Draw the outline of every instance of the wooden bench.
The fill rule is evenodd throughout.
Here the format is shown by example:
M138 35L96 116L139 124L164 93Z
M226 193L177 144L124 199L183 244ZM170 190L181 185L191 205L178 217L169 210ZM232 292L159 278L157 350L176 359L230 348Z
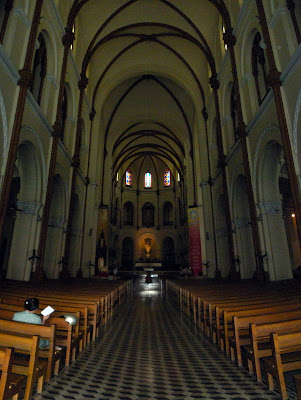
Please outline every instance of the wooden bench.
M293 308L291 311L288 305L282 305L278 306L274 305L276 306L261 307L253 309L248 309L237 311L229 311L225 310L223 313L223 329L221 329L219 334L221 346L221 349L225 351L227 355L230 355L230 349L229 338L234 335L233 320L234 316L241 317L249 317L259 315L267 315L278 314L282 312L284 315L289 312L297 311L296 317L291 318L296 318L300 315L301 309L300 308L296 310Z
M300 400L301 398L301 374L299 374L294 376L296 391L297 395L297 399Z
M0 319L0 323L1 331L6 331L10 333L19 333L29 335L38 335L41 339L45 339L49 341L49 348L45 349L39 349L38 353L39 359L45 360L47 364L46 377L46 381L49 382L53 374L58 376L59 368L59 364L62 357L62 351L55 349L56 341L56 326L54 325L49 326L45 325L30 324L26 323Z
M283 307L283 310L288 309L301 309L301 304L299 299L297 300L293 299L289 300L282 299L282 301L280 301L278 296L277 300L276 298L269 299L265 298L246 300L241 300L233 302L215 305L214 306L214 310L215 311L211 310L210 323L210 336L214 341L214 334L216 337L215 341L220 345L219 334L220 329L222 329L222 325L221 322L224 322L224 311L230 312L257 309L261 308L274 307ZM215 315L214 321L212 315Z
M42 392L46 371L42 366L38 366L38 350L39 336L33 336L9 333L0 331L0 346L14 348L15 353L23 356L21 360L18 356L18 361L15 357L12 367L12 371L14 374L21 375L26 377L26 383L24 396L24 400L31 400L34 384L37 383L37 392L40 393Z
M74 361L76 357L76 352L78 345L78 340L75 333L75 326L71 325L62 318L58 317L51 317L46 321L46 325L50 325L50 326L54 324L56 327L56 344L61 347L64 347L66 351L65 354L65 366L69 366L71 361ZM3 319L9 320L11 321L15 311L8 310L4 310L0 309L0 318Z
M0 384L0 400L6 400L10 399L17 400L19 396L23 390L23 386L25 383L25 379L23 376L14 374L12 373L12 369L14 352L14 348L10 348L0 347L0 369L1 373Z
M270 340L270 335L273 333L288 333L297 331L301 330L301 319L292 319L294 320L289 320L277 322L272 322L261 324L251 323L250 328L251 344L243 346L246 356L248 364L249 372L252 373L255 368L256 379L261 383L262 379L260 364L260 360L264 357L268 357L272 355L272 348Z
M290 320L294 320L298 321L301 317L301 310L292 310L282 311L281 308L277 308L277 312L271 312L269 311L254 315L235 315L233 318L234 329L232 337L229 337L229 344L231 359L233 362L236 359L240 368L242 365L242 360L241 347L251 344L250 324L260 324L278 322L286 321Z
M64 347L66 351L65 366L69 366L71 361L74 361L76 358L76 354L78 347L78 337L76 334L76 329L77 329L75 325L70 325L64 318L58 317L53 317L51 316L46 322L47 325L56 325L56 344L60 347Z
M263 359L268 380L269 389L274 391L274 382L273 378L277 379L282 399L285 400L288 398L285 380L284 376L284 372L296 370L301 368L301 330L300 332L279 334L275 333L271 334L272 348L272 357L265 357Z
M71 314L77 307L82 314L82 325L84 330L86 330L84 337L84 346L90 342L91 334L93 339L97 337L100 327L104 323L103 308L100 312L100 304L104 303L96 300L92 301L76 299L78 300L70 300L70 298L63 298L62 295L59 299L56 294L52 296L50 295L46 296L45 293L43 296L39 296L40 306L41 308L44 305L53 305L54 308L58 307L59 308L63 307L65 311L69 309ZM1 293L1 303L6 304L23 306L24 302L29 296L17 294L13 296L10 294L5 294ZM87 307L87 311L83 310ZM86 313L88 314L86 317Z

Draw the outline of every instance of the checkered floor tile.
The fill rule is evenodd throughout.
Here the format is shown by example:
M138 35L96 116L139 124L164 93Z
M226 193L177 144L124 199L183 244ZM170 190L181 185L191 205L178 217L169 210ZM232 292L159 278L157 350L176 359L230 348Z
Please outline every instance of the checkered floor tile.
M46 386L42 394L36 394L32 400L63 400L67 399L78 400L88 399L117 400L138 400L142 399L157 400L193 400L197 399L214 400L230 399L235 400L279 400L279 395L269 391L265 385L259 384L244 369L239 369L225 357L183 317L165 299L161 281L154 279L152 284L146 284L141 280L135 283L133 298L124 306L119 311L107 325L98 340L90 344L76 361L70 367L65 369ZM289 390L290 400L296 399L295 391Z

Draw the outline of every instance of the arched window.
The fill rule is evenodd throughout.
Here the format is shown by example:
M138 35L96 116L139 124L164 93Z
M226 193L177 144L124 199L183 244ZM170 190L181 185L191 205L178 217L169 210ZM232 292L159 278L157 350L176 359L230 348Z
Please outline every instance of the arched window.
M123 211L123 225L127 225L132 226L133 224L133 205L131 202L127 202L124 204Z
M173 207L171 203L170 202L166 202L163 207L163 225L165 226L172 225L173 223Z
M164 173L164 187L169 187L171 182L171 175L170 170L165 170Z
M237 126L237 110L235 94L234 86L232 84L230 103L230 107L233 130L234 138L236 140L238 139Z
M62 125L61 136L61 140L64 141L65 129L66 121L67 117L68 107L67 90L65 86L64 88L62 104Z
M148 170L145 174L145 180L144 187L147 188L151 188L152 186L152 176L150 172Z
M131 187L132 185L132 172L130 169L126 171L125 176L125 182L126 186Z
M142 226L150 227L154 226L154 210L155 212L154 206L150 203L148 202L144 204L142 208Z
M265 45L261 38L260 32L257 32L254 39L252 49L252 73L254 77L255 81L257 95L258 99L258 103L261 104L268 90L268 85L266 69L266 63L264 49Z
M46 44L43 35L40 33L38 37L38 42L39 46L35 53L33 66L32 79L30 90L39 105L41 102L42 92L44 80L46 74L47 66L47 57Z

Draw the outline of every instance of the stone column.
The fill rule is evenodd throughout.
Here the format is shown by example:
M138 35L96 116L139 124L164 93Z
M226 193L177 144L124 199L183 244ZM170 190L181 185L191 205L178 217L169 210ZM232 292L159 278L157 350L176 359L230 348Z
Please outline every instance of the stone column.
M297 41L299 45L301 42L301 37L300 28L298 24L295 12L295 4L294 0L286 0L288 10L289 10L296 35ZM299 1L301 0L296 0Z
M272 46L267 22L264 8L262 0L256 0L257 9L262 30L264 41L266 45L266 51L269 68L268 79L274 93L275 103L278 119L281 135L284 154L284 158L286 165L293 203L295 209L297 232L298 230L299 248L301 243L301 211L300 194L296 172L294 164L293 155L291 147L290 138L285 114L284 105L281 89L282 83L280 77L280 73L277 69Z
M226 157L224 153L222 135L220 113L219 103L218 96L219 82L215 74L211 76L209 82L213 90L216 112L216 121L217 133L216 131L217 139L217 143L219 158L218 167L221 169L222 177L223 192L225 199L225 209L227 229L228 250L229 254L230 266L230 274L234 274L236 271L234 260L234 248L232 232L232 224L231 217L229 200L228 191L228 186L226 172Z
M259 232L256 206L250 170L250 164L247 143L247 139L246 126L243 120L243 116L241 104L241 100L238 79L234 48L236 41L236 39L232 32L232 28L227 28L224 34L224 40L227 45L230 56L234 88L237 108L238 126L237 133L240 141L242 152L243 163L246 180L248 202L250 214L253 241L256 263L256 270L254 276L255 279L262 281L264 280L264 270L261 255L262 257L262 253Z
M80 261L79 270L78 268L77 274L80 278L83 274L82 272L83 256L84 249L85 229L86 222L87 204L88 193L90 182L89 176L90 164L91 146L92 138L93 122L95 115L95 111L94 108L91 112L89 117L91 122L90 127L89 149L88 156L87 174L86 181L85 195L84 199L83 218L83 224L82 233L83 231L81 243ZM89 271L89 275L90 277L90 273Z
M69 263L70 249L72 230L72 223L74 211L74 205L76 182L76 178L80 164L80 160L79 156L80 150L81 124L82 107L83 103L84 93L88 83L88 78L83 74L81 74L81 78L78 85L80 91L78 111L77 124L76 136L75 141L75 148L73 157L72 162L72 167L73 169L72 174L70 194L70 198L68 218L67 227L66 239L65 243L63 268L61 274L62 279L67 279L69 276L68 265Z
M39 281L43 279L43 264L45 252L47 233L48 223L50 212L51 203L57 155L58 143L62 133L62 106L64 90L65 79L67 67L68 56L70 47L74 40L74 35L72 31L66 28L66 34L62 37L62 42L64 46L64 53L63 57L60 81L59 94L58 98L56 120L53 126L51 152L49 165L47 186L44 206L43 211L42 221L38 251L38 261L33 279Z
M208 129L207 125L208 115L206 108L202 109L202 114L204 119L206 138L206 150L207 154L208 172L208 182L210 197L211 216L212 220L213 238L214 249L215 269L215 275L216 279L221 277L221 272L218 265L217 247L216 238L216 234L215 219L214 214L213 195L212 191L213 181L211 174L211 167L209 151ZM208 259L207 261L207 267L208 265Z
M1 28L0 33L0 43L3 44L3 42L8 21L11 11L13 8L13 4L14 0L6 0L4 8L5 9L5 13Z
M10 191L15 163L16 160L20 134L20 130L22 123L26 99L28 89L32 78L31 67L35 49L35 45L40 18L43 0L37 0L34 11L33 17L26 53L24 64L23 68L19 71L20 77L18 84L20 88L17 101L16 112L13 125L5 172L3 179L2 190L0 202L0 243L3 235L3 229L9 201Z

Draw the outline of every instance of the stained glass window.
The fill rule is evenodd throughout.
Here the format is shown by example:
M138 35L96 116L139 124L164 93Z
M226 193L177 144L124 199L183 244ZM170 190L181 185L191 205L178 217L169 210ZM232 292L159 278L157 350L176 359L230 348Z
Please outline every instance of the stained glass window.
M164 173L164 186L166 187L170 186L170 171L168 170L167 169Z
M151 188L152 184L152 176L150 172L146 172L145 175L145 188Z
M131 170L127 170L126 173L126 186L132 186L132 172Z

